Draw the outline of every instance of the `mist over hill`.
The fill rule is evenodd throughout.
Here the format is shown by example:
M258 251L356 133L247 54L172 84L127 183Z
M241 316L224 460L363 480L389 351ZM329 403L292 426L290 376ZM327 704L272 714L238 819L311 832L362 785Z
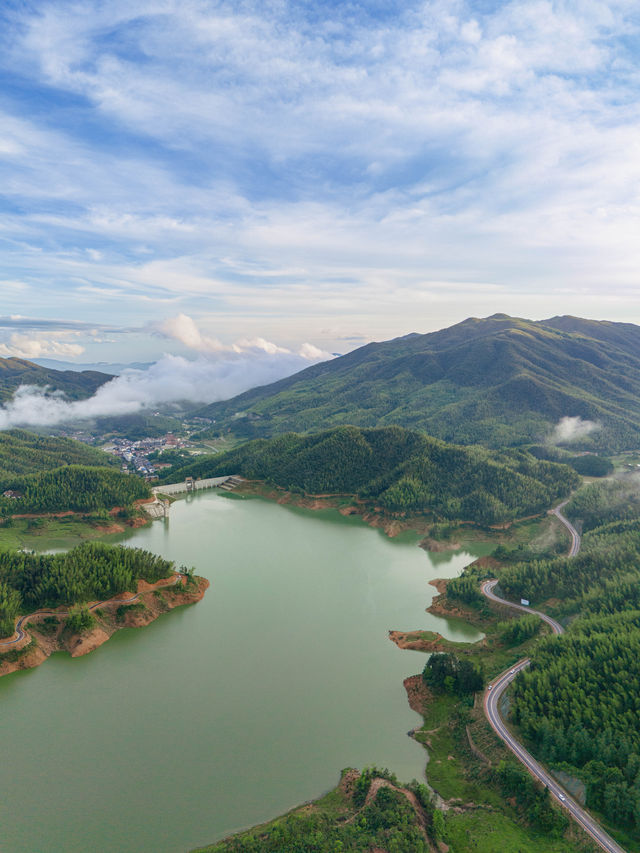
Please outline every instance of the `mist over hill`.
M71 400L79 400L91 397L99 387L111 380L113 376L107 373L93 370L60 370L49 368L21 358L9 357L11 358L0 358L0 403L11 399L14 393L20 386L27 385L46 387L51 391L63 392L66 397Z
M385 342L368 344L346 355L313 366L283 380L245 392L229 400L211 404L198 413L216 420L216 428L249 437L266 437L289 431L307 432L347 424L369 427L395 424L424 431L445 440L465 444L482 443L495 448L548 439L585 448L636 446L640 435L640 327L630 324L588 320L569 316L533 321L497 314L485 319L470 318L449 328L427 334L414 334Z

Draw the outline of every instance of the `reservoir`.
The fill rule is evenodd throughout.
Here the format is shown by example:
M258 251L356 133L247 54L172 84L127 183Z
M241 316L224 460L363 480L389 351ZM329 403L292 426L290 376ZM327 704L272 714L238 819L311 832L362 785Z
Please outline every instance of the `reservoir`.
M473 557L468 553L426 554L410 534L392 540L353 517L345 518L336 511L310 512L255 499L230 496L211 490L172 504L170 519L130 533L122 540L195 568L212 583L201 603L172 611L144 629L119 631L108 643L83 659L57 653L37 669L0 678L0 705L3 723L0 813L0 849L13 853L89 851L186 851L275 816L334 787L344 766L385 765L403 781L423 778L427 753L405 734L421 722L408 706L402 679L423 669L425 655L399 649L387 639L388 630L434 629L450 639L473 641L480 636L471 627L424 613L435 591L429 579L456 576Z

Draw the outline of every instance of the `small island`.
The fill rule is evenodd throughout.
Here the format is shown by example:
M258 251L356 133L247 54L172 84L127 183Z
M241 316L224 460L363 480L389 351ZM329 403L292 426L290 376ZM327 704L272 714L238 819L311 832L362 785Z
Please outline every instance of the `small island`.
M144 550L93 542L83 544L63 554L40 554L0 550L0 677L17 670L35 667L56 651L66 651L75 657L89 653L104 643L120 628L146 626L162 614L178 606L194 603L202 599L209 583L185 567L176 570L173 563Z

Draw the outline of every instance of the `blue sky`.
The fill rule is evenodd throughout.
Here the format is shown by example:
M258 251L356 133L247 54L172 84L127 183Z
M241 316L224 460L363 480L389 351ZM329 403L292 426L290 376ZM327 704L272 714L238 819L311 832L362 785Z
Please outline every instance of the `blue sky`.
M0 17L0 355L45 356L83 361L152 358L165 351L211 353L276 345L296 352L307 342L320 350L344 352L368 340L437 329L472 315L483 316L499 311L536 318L564 313L640 323L640 118L637 2L566 2L336 2L141 0L58 2L4 2Z

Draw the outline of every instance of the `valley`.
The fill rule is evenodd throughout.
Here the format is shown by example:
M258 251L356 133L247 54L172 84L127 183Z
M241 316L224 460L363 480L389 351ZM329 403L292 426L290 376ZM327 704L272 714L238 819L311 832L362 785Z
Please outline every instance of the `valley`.
M619 348L636 346L633 327L560 318L535 324L498 315L437 333L389 342L389 353L408 347L432 371L437 348L443 346L449 363L481 365L481 348L495 368L498 346L503 380L520 345L542 384L549 381L551 351L573 358L572 399L592 400L588 407L526 395L533 417L519 399L515 407L531 423L547 424L522 434L495 392L483 389L484 399L501 402L488 420L465 401L465 420L477 445L446 410L456 443L374 417L376 425L322 426L322 415L305 432L277 434L286 423L240 414L229 431L222 408L190 415L189 446L178 451L179 438L144 436L144 420L129 420L132 438L113 439L107 449L133 441L154 458L135 476L122 470L119 460L86 443L14 429L0 434L0 541L10 548L63 549L57 555L0 551L0 617L6 637L0 643L0 670L6 683L28 676L15 671L50 660L37 673L56 667L60 654L102 661L100 644L116 650L130 627L146 626L144 636L170 635L175 606L199 602L194 614L225 606L242 590L243 599L227 615L232 620L249 607L255 624L227 626L214 644L229 670L243 671L233 651L253 640L260 621L260 644L271 632L281 648L264 666L279 702L285 689L282 648L292 641L329 642L328 660L345 654L345 641L368 657L361 674L372 680L353 707L368 720L376 701L370 692L404 684L410 707L424 718L402 738L399 694L378 709L395 746L385 753L379 726L366 722L360 757L347 744L359 742L353 730L337 737L337 721L324 737L332 740L333 770L350 767L330 797L244 835L228 835L318 794L319 775L305 781L287 764L288 800L269 798L279 790L265 764L269 785L255 792L255 804L270 810L239 811L235 825L208 821L205 836L194 837L183 820L175 821L175 841L153 849L176 850L179 832L194 845L214 841L213 851L267 849L313 831L322 850L388 845L400 853L448 848L461 853L473 825L474 850L493 853L498 833L504 853L537 853L550 838L559 853L594 850L593 843L563 812L573 796L616 838L608 849L635 851L638 847L634 812L635 792L636 740L625 739L626 761L609 745L636 711L626 694L621 712L602 685L600 640L587 652L588 638L609 630L612 667L625 666L634 679L622 642L636 643L638 489L635 485L633 407L625 405L626 426L596 401L597 372L576 365L623 363ZM549 664L555 654L565 668L575 655L592 657L596 670L579 687L587 730L606 706L612 728L599 734L601 763L582 746L563 711L555 707L550 681L571 684ZM205 491L172 500L168 517L151 523L141 510L154 485L229 475L244 477L232 494ZM491 708L553 775L539 788L491 732L479 696L499 684ZM362 364L380 355L374 344L290 378L308 386L335 372L360 389ZM338 593L321 588L333 573L342 588L348 573L368 560L381 567L384 575L360 574L354 625L336 624ZM499 601L528 600L568 628L557 641ZM316 599L293 629L282 585L277 593L264 584L278 577L290 588L288 607L300 612L294 577L303 572ZM427 581L439 591L426 617L394 615L387 605L405 598L413 583L420 612L434 595ZM585 547L577 556L560 521L560 507L585 535ZM240 800L245 793L230 785L230 766L209 785ZM330 693L340 709L351 694L344 673ZM273 723L292 720L300 699L292 692ZM204 726L202 699L182 689L181 698ZM217 588L223 575L241 567L238 592ZM373 677L368 642L376 644L375 663L389 657L390 668ZM405 567L390 572L394 554L422 569L405 579ZM218 702L215 682L199 673L194 684ZM268 734L286 755L290 736L278 727ZM430 405L410 404L426 414L432 402L444 412L438 390L429 386ZM498 597L489 606L480 591L496 578ZM136 575L121 567L139 559L149 567ZM426 656L417 675L411 674L411 653ZM269 606L257 621L256 586ZM332 684L338 673L317 660L317 668ZM395 367L386 373L386 390L399 387ZM305 530L302 548L292 545L291 530ZM269 421L274 437L250 439ZM308 718L322 732L319 704ZM174 568L194 553L194 569ZM370 624L361 605L372 606L377 618ZM226 715L239 708L232 689ZM320 791L330 787L325 754L324 773ZM270 568L258 583L255 572L262 564ZM273 388L255 390L267 400ZM130 849L119 835L116 849ZM530 671L516 662L532 659ZM385 607L376 596L384 587ZM128 429L123 419L111 428Z

